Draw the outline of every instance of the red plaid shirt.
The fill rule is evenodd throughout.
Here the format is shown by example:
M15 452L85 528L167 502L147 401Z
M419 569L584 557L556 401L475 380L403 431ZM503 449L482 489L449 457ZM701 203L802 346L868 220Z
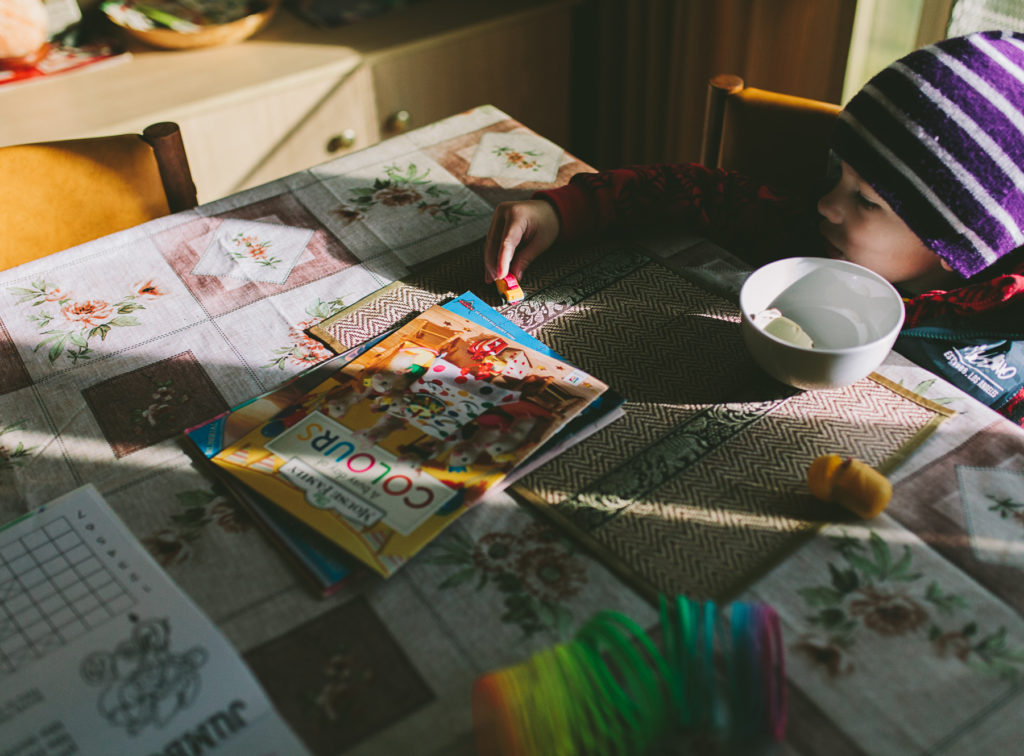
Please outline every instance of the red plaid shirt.
M578 174L561 189L538 192L535 196L553 203L561 220L560 238L570 240L606 229L669 223L695 231L757 266L775 259L803 254L814 255L823 253L813 202L783 194L742 174L691 164L663 164ZM1014 253L956 289L931 291L906 299L906 329L943 317L954 316L966 332L997 319L1008 332L1024 330L1024 254ZM999 411L1024 425L1024 384L1013 399Z

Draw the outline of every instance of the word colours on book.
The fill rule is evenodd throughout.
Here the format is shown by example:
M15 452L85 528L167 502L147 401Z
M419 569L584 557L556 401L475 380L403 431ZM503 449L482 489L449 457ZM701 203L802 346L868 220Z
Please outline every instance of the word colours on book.
M321 597L329 596L341 588L352 575L352 561L338 545L228 474L220 474L220 478L270 539L288 558ZM273 418L280 412L286 412L293 403L301 401L305 392L362 351L361 346L337 355L299 374L273 390L252 398L215 417L186 430L186 436L206 461L257 427Z
M349 553L386 578L608 389L604 383L550 353L543 353L438 305L434 306L363 352L306 393L286 415L277 415L212 457L214 464L346 549Z

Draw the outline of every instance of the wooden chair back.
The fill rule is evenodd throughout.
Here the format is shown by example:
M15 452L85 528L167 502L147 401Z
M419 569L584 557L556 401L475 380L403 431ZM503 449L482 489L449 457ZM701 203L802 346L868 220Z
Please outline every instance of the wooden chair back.
M142 133L0 147L0 270L151 220L199 204L178 125L164 121L147 127Z
M743 79L737 76L723 74L710 78L709 84L700 162L706 166L736 170L789 191L803 192L822 180L827 170L830 136L841 109L839 105L745 86Z

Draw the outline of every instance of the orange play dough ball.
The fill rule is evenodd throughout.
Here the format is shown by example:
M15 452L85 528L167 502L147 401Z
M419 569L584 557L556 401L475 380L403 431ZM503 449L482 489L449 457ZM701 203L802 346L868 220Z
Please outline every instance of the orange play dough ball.
M865 519L875 518L887 507L892 495L892 486L887 478L869 465L859 460L831 454L817 457L808 468L807 480L811 493L820 500L837 503Z

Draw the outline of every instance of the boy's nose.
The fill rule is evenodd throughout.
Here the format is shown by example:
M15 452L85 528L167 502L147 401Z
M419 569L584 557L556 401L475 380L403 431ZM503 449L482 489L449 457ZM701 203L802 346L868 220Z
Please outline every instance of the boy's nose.
M836 192L833 190L822 196L817 203L817 211L830 222L836 224L840 222L842 217L840 208L835 196Z

